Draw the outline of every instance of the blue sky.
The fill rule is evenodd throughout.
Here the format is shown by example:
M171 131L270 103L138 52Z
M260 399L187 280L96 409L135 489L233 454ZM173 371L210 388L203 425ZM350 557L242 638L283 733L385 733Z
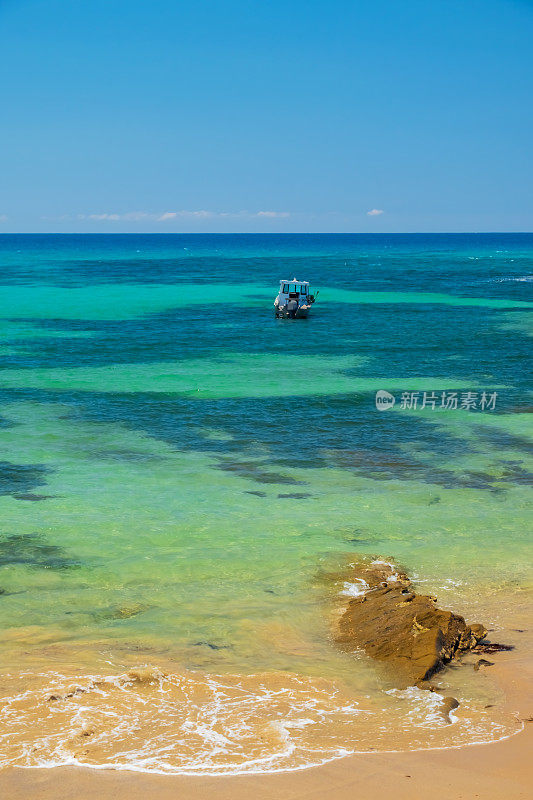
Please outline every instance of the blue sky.
M89 0L0 0L0 231L162 231L533 231L533 0L248 0Z

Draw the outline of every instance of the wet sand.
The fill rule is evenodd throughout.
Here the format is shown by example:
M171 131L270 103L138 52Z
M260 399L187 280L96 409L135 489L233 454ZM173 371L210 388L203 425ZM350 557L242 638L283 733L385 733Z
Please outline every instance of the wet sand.
M334 794L336 800L352 800L356 796L376 798L392 794L398 800L445 796L451 800L470 800L475 797L484 800L517 800L531 796L533 781L533 766L531 755L533 744L533 725L526 720L533 718L533 698L531 694L533 661L525 647L493 656L492 674L505 691L509 709L525 726L519 734L497 743L443 750L355 755L318 767L288 773L225 777L161 776L125 771L65 767L49 769L9 769L0 774L0 796L6 800L142 800L147 797L153 800L198 800L214 796L221 800L238 800L252 797L256 800L305 799L313 800Z

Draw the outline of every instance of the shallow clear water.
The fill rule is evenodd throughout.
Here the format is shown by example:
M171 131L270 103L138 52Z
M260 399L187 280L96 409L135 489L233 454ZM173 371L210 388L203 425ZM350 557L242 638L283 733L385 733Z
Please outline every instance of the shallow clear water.
M15 716L22 727L13 732L10 704L4 709L10 742L22 740L3 757L4 763L107 763L168 771L224 771L294 768L360 749L449 745L506 735L513 723L481 710L494 690L481 681L461 683L463 723L444 726L433 708L415 711L430 701L385 694L389 687L364 657L338 654L331 641L338 586L330 577L358 554L392 557L444 604L473 618L490 608L494 625L508 621L515 595L527 587L533 432L528 368L532 328L533 235L297 236L0 236L0 515L0 569L3 694L22 703ZM86 687L95 675L114 676L85 712L104 738L79 748L80 710L69 701L60 715L52 713L43 692L55 682L76 680ZM275 320L272 305L280 278L308 279L320 293L309 320ZM118 705L117 690L149 715L134 714L124 730L143 730L141 749L105 739L101 718ZM442 392L476 392L477 409L440 409ZM114 684L117 675L147 663L154 672L138 698L137 683ZM377 411L374 396L381 388L396 396L394 409ZM163 757L160 738L172 723L176 746ZM418 392L417 408L402 407L401 392ZM482 393L497 394L495 408L479 409ZM437 396L437 408L420 408L424 391ZM164 703L176 693L177 722ZM285 700L274 712L271 697L280 690ZM432 735L420 720L437 719ZM233 690L219 693L219 682L230 681ZM232 731L230 744L212 736ZM198 723L199 706L209 717Z

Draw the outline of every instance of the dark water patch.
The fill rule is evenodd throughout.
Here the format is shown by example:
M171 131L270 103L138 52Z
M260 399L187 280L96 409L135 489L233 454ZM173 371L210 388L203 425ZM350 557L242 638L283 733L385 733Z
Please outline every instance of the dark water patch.
M358 528L354 528L347 531L342 529L339 531L342 535L342 540L352 545L365 545L374 544L375 540L367 537L369 532Z
M47 499L51 499L57 497L56 495L48 495L29 493L19 493L13 495L14 499L19 500L25 501L36 502L43 501Z
M376 545L376 541L374 540L354 537L352 538L346 538L345 541L351 544L356 547L362 545Z
M282 493L277 495L278 498L287 499L306 499L312 497L312 493L299 493L287 493L286 494Z
M6 316L2 317L2 321L15 325L15 336L10 339L8 327L4 339L4 343L22 344L26 345L30 344L34 347L46 343L48 339L54 339L53 333L59 334L53 346L62 345L57 339L62 338L70 339L65 334L71 333L74 338L82 338L87 334L93 335L100 332L99 321L79 319L33 317L24 315L23 324L29 328L26 337L24 329L20 330L21 318ZM35 336L33 330L37 333L44 332L51 335L45 337ZM78 336L81 332L83 337Z
M464 488L470 488L483 490L487 489L493 493L500 493L504 490L499 486L494 484L499 480L496 476L488 472L471 470L465 470L458 473L456 477L457 485ZM448 473L451 477L456 475L450 470Z
M24 317L24 323L37 331L34 335L31 330L26 333L18 332L10 338L8 328L3 343L14 348L10 355L0 356L0 367L7 369L26 369L48 367L59 366L80 366L76 355L89 349L96 353L98 349L98 326L91 330L91 324L86 320L61 320ZM16 325L21 323L19 319L7 319ZM43 331L46 335L39 335L39 331Z
M531 441L525 437L481 425L476 425L474 429L481 442L486 442L498 451L505 450L515 450L522 451L529 455L533 455L533 445Z
M144 451L127 448L111 448L107 449L95 449L90 451L90 458L96 460L106 460L130 462L162 462L166 460L163 457L152 453L148 453Z
M41 533L23 534L0 534L0 566L13 565L19 565L37 568L59 570L75 568L81 565L79 561L70 557L62 547L48 543L45 537Z
M503 468L499 476L499 480L519 485L533 486L533 473L522 465L522 462L503 460L501 460L496 463L503 466Z
M332 460L339 467L353 471L357 474L376 480L390 480L413 481L437 485L446 488L467 488L490 491L492 493L499 493L503 491L502 487L498 484L501 479L501 473L497 475L482 471L468 470L459 470L455 471L417 460L415 456L409 456L391 448L387 450L371 450L365 449L336 451L331 453ZM439 502L440 498L431 500L429 504Z
M263 498L267 497L267 493L266 492L250 490L245 490L244 493L252 495Z
M90 329L92 336L75 338L46 337L24 340L29 350L12 355L5 366L28 368L52 367L56 368L95 367L119 364L147 364L163 361L184 362L183 369L187 369L187 359L218 358L221 352L260 353L290 358L290 353L331 356L332 330L334 326L335 356L359 356L367 359L351 373L364 377L388 376L406 378L406 390L410 390L409 379L430 376L439 379L439 384L430 389L446 388L445 379L447 375L489 388L494 384L513 385L517 378L517 363L529 357L529 344L525 336L513 341L513 350L508 357L495 358L495 353L508 354L510 333L498 329L494 322L498 315L492 309L473 307L468 309L446 306L371 304L357 306L357 312L340 317L331 309L316 307L309 325L278 326L267 301L263 307L251 309L243 308L229 320L226 304L188 307L149 315L139 319L114 321L58 321L28 320L31 324L75 332ZM511 395L506 394L499 402L512 402ZM488 387L486 375L491 375ZM385 377L382 388L387 389Z
M220 460L216 465L217 469L234 473L239 477L265 484L305 485L305 481L299 481L289 476L265 470L261 465L255 462Z
M395 477L408 474L410 479L414 478L415 473L424 468L423 464L415 459L392 449L388 450L377 450L365 448L346 449L330 451L331 458L341 466L357 469L362 472L369 473L377 472Z
M37 487L46 484L45 476L53 471L50 468L41 464L23 465L5 461L0 461L0 495L18 494L22 493L27 494Z
M210 649L215 651L227 649L232 649L230 645L220 645L212 642L204 641L199 641L192 644L192 646L197 647L206 647Z
M305 480L297 480L290 476L291 469L343 468L379 480L416 480L444 487L462 486L500 492L497 479L488 473L462 472L438 467L438 455L447 463L455 457L463 458L479 452L479 444L449 434L429 419L402 413L385 413L375 410L375 393L274 398L236 398L201 401L161 394L138 393L132 394L77 392L61 392L61 403L71 409L64 415L71 422L115 424L162 441L179 451L201 452L214 457L215 467L260 484L305 485ZM26 390L0 390L0 402L33 401L55 404L58 399L56 391ZM130 448L102 448L98 451L100 459L151 460L160 457ZM505 449L518 446L516 437L500 439L497 432L491 442L503 456ZM296 420L297 446L284 429L285 419ZM32 493L36 485L11 484L11 493ZM226 434L223 441L205 437L205 429L220 429ZM480 424L474 427L476 434L492 436L493 431ZM254 451L269 454L256 461L249 457ZM515 470L518 481L523 475ZM88 450L89 457L93 457L94 451ZM510 473L503 478L513 480Z

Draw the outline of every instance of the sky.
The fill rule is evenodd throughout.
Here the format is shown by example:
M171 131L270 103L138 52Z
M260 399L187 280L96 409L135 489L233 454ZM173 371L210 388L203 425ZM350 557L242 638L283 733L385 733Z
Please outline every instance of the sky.
M533 0L118 0L0 0L0 232L312 232L533 231Z

